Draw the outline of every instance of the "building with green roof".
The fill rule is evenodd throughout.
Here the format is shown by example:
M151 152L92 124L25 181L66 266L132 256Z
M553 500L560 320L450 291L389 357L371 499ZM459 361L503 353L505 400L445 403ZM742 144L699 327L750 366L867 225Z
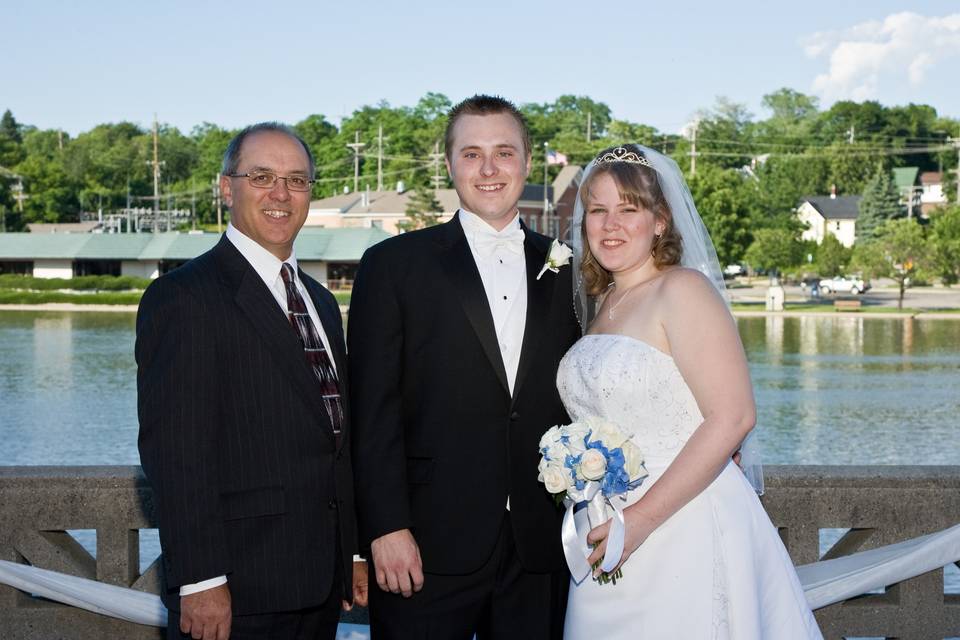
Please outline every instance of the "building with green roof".
M19 273L41 278L70 278L83 275L126 275L153 279L212 248L220 239L220 234L193 232L170 232L166 233L0 233L0 273ZM304 227L295 242L295 254L302 269L320 282L334 288L352 282L357 264L366 249L391 235L379 228L314 228Z

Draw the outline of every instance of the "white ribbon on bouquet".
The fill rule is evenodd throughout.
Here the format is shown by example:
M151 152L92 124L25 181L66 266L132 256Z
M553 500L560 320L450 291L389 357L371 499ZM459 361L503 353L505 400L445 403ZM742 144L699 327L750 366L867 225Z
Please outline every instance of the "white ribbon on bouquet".
M572 577L578 585L593 571L587 559L593 550L586 538L590 530L608 521L607 506L612 510L611 524L606 540L606 550L599 569L608 574L619 564L624 549L625 523L623 512L625 496L616 496L611 500L605 497L601 491L601 482L588 480L582 490L569 489L564 499L565 513L563 518L561 538L565 557Z

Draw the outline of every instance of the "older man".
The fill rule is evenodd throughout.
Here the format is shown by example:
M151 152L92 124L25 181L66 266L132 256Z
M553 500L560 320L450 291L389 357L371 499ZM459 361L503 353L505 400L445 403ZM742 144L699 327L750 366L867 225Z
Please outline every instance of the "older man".
M225 235L213 249L154 282L144 294L137 319L139 446L143 468L152 486L159 520L165 582L162 598L170 611L169 638L334 638L342 599L351 600L351 575L355 538L346 365L340 314L334 296L298 268L292 245L307 215L315 166L308 147L291 129L273 122L246 127L231 141L225 154L220 187L232 216Z

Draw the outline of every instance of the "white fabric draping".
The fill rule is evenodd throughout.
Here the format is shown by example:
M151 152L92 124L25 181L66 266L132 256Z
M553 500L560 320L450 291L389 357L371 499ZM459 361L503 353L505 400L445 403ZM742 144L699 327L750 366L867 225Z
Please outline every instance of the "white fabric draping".
M812 609L818 609L922 574L960 560L960 524L945 530L894 544L833 559L796 567L808 603ZM161 627L166 626L167 612L159 596L31 566L0 560L0 582L22 591L98 613L140 624Z
M800 566L796 568L808 602L813 610L883 587L911 578L960 560L960 524L942 531L882 547L832 559Z
M167 610L157 595L26 565L0 560L0 582L32 594L94 612L140 624L165 628L167 622Z

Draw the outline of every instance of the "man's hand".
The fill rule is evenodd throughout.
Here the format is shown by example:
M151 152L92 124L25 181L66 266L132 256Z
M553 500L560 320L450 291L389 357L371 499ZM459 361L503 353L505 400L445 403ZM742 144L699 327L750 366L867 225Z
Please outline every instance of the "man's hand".
M189 634L196 640L228 640L231 629L231 598L228 584L215 587L189 595L181 597L180 629L182 633Z
M345 611L350 611L354 605L364 607L368 605L368 565L366 561L356 559L353 563L353 602L352 604L343 599L341 608Z
M409 529L402 529L384 535L374 540L371 545L371 552L378 585L382 590L409 597L422 589L424 579L420 554L415 540Z

